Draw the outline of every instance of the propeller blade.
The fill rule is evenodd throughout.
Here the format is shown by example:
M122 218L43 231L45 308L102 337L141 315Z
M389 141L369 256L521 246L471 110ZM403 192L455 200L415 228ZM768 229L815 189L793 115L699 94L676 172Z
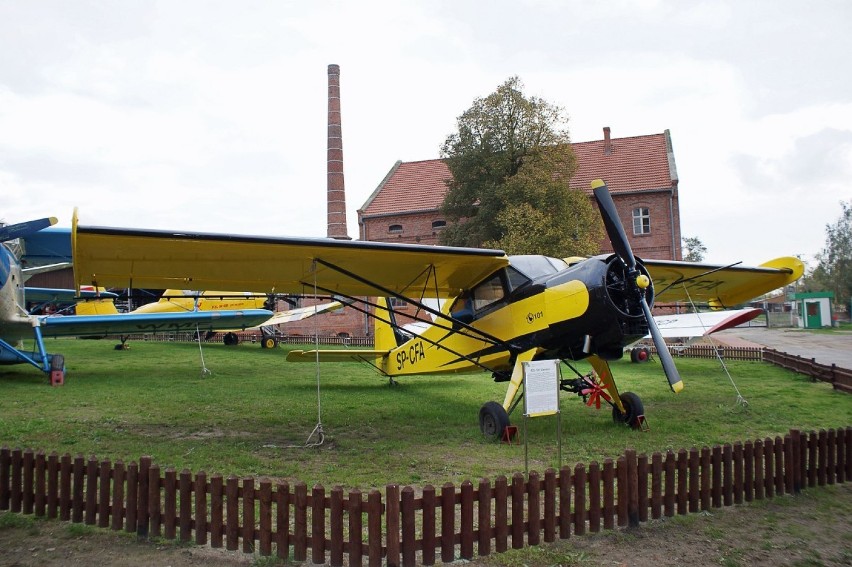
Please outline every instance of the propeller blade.
M58 221L56 217L44 218L0 227L0 242L3 242L27 236L57 223Z
M650 283L646 276L640 275L636 267L636 261L608 188L603 180L597 179L591 182L591 186L602 215L606 230L614 250L620 259L625 263L632 278L637 278L634 282L648 327L669 384L673 392L678 393L683 389L683 382L676 367L663 337L654 319L650 308L645 297L645 290Z
M607 186L604 181L597 179L591 182L595 198L601 211L603 221L609 238L615 252L622 260L631 272L635 270L636 262L622 224L618 216L617 210L610 194Z
M648 305L643 292L640 298L640 302L648 324L650 333L669 384L673 392L678 393L683 389L684 385L663 337L652 315L650 307Z

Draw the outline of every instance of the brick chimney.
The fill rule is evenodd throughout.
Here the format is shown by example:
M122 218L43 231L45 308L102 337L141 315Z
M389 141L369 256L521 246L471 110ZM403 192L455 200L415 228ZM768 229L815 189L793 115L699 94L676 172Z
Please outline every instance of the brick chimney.
M343 160L340 96L340 69L338 65L332 64L328 66L328 127L327 150L327 237L349 241L347 230Z
M611 155L612 151L610 127L606 126L608 127L603 127L604 139L604 155Z

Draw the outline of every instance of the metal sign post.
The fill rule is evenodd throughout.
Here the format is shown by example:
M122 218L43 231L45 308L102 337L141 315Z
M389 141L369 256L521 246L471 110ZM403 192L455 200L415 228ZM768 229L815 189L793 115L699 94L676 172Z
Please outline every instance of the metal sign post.
M561 420L559 402L560 360L543 360L523 363L524 381L524 434L525 456L525 468L527 475L529 471L528 457L527 418L553 415L557 415L558 463L558 469L562 465L562 455Z

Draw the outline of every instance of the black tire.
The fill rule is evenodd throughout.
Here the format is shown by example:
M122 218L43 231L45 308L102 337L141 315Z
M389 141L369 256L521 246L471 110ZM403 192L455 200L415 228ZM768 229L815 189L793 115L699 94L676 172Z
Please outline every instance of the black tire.
M228 332L223 338L223 343L228 346L234 346L238 344L239 340L238 336L234 333Z
M644 416L644 406L639 396L631 392L620 393L620 398L627 413L622 414L615 405L612 410L612 416L614 422L626 425L634 429L640 429L639 416Z
M510 423L508 415L503 406L496 402L491 401L484 404L480 410L479 415L479 421L480 429L483 435L494 440L500 439L506 428Z
M270 349L274 348L278 346L278 342L276 338L272 337L266 337L261 339L261 347L266 349Z
M648 347L640 346L642 347L635 347L632 349L630 354L631 362L636 363L640 363L647 362L650 358L650 351Z
M60 371L64 370L65 365L64 364L64 355L56 354L52 356L50 363L50 371Z

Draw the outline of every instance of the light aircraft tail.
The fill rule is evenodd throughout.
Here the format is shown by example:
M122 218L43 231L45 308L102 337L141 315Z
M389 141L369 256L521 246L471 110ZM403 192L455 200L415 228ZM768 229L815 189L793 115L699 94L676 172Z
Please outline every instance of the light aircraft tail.
M115 306L114 301L111 297L107 297L100 299L96 299L82 300L78 301L75 307L75 311L77 315L113 315L119 313ZM95 290L99 293L105 291L105 288L99 287ZM92 286L81 286L81 291L86 288Z

